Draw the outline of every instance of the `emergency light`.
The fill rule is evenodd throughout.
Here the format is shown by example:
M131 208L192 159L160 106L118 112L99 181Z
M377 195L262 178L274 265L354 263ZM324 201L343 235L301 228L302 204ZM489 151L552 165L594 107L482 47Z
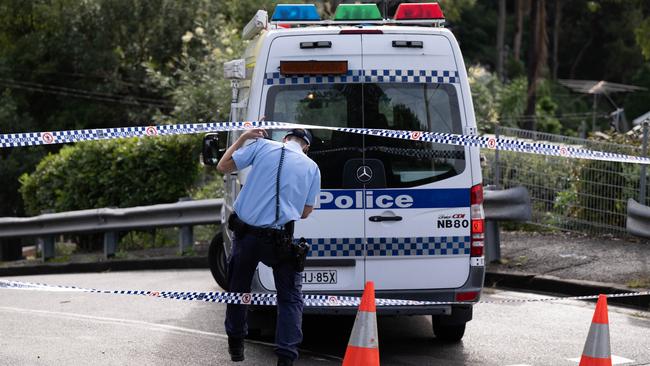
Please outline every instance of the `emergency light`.
M315 61L280 61L280 73L284 75L342 75L347 73L348 69L348 65L347 61Z
M320 21L321 19L316 7L314 4L278 4L275 9L271 20L275 22L280 21Z
M401 3L398 7L394 17L395 20L418 20L427 19L444 20L444 15L438 3Z
M337 6L334 18L334 21L366 20L382 20L381 14L376 4L341 4Z

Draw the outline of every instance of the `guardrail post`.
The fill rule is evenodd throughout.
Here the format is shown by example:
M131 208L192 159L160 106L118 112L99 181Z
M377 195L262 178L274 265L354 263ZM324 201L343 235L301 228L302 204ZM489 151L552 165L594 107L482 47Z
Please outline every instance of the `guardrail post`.
M39 246L41 247L42 255L42 260L45 261L55 257L55 237L50 235L51 236L45 236L38 239Z
M105 232L104 235L104 254L105 258L109 258L114 257L117 250L117 233L113 231L109 231L111 232Z
M193 226L187 225L189 226L181 226L179 234L179 251L181 255L187 253L190 248L192 247L193 243Z
M180 226L179 237L179 253L182 255L188 252L188 250L192 247L193 243L193 226L191 225ZM192 201L192 197L183 197L179 199L179 203L180 202Z
M627 208L626 227L627 233L640 237L650 238L650 207L641 204L630 198L627 202Z
M493 262L501 259L500 242L500 231L498 222L493 220L485 220L485 258L487 263Z
M485 239L484 244L486 261L491 262L501 259L500 242L500 234L498 221L525 221L530 220L532 216L530 200L529 194L526 188L521 186L503 190L494 190L494 186L485 186L484 192L485 232L484 230Z
M496 189L499 189L500 185L500 177L499 154L499 150L495 148L495 157L493 171L494 178L493 179L493 183ZM498 126L496 127L495 128L495 137L497 141L499 138L499 126Z
M639 198L638 202L642 205L646 205L646 182L647 178L646 173L646 165L641 163L640 170L640 183ZM648 135L649 121L644 121L643 124L643 137L642 154L643 158L647 156Z

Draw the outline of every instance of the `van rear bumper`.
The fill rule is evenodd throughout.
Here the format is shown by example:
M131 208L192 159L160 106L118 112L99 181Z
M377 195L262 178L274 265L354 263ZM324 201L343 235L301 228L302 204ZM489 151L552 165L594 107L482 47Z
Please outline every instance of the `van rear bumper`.
M478 292L478 297L473 301L478 302L483 287L485 274L485 266L471 266L468 278L464 285L455 289L383 290L376 291L375 298L381 298L441 302L455 302L456 294L460 292ZM464 304L450 304L415 306L377 306L377 315L434 315L453 323L466 322L472 319L472 304L462 303ZM304 314L311 314L354 315L358 311L357 307L330 306L316 307L304 307ZM348 296L360 297L363 291L329 291L325 293L317 293L321 295ZM257 272L253 280L253 292L270 292L262 287ZM305 291L304 294L318 294L311 291Z
M416 315L452 315L452 305L437 305L435 306L385 306L377 307L377 314L381 316ZM354 315L358 312L358 307L304 307L304 314L340 315Z
M450 316L460 307L471 307L471 304L463 303L465 304L447 304L433 305L411 306L377 306L377 315L383 315L393 316L402 315L429 315ZM456 292L461 289L455 290L411 290L389 291L376 291L376 298L413 300L418 301L447 302L454 302ZM309 306L304 308L304 314L326 314L355 315L358 309L357 307L328 306L318 307ZM363 294L355 292L334 292L327 295L342 296L354 296L359 297ZM474 288L475 291L480 292L480 288ZM462 291L469 291L469 289L462 289ZM471 313L469 319L471 319Z

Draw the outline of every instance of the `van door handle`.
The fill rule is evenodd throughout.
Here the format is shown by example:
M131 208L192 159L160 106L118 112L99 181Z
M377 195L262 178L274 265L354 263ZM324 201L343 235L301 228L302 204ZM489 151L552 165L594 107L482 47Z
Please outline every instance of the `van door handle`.
M401 221L403 217L399 216L372 216L368 219L372 222L392 221Z

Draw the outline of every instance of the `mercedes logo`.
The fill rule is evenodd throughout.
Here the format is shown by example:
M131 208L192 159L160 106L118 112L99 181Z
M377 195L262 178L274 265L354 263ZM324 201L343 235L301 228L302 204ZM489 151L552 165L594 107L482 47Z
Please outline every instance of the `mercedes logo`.
M357 169L356 174L357 179L362 183L366 183L370 181L372 179L373 173L372 169L369 166L363 165Z

